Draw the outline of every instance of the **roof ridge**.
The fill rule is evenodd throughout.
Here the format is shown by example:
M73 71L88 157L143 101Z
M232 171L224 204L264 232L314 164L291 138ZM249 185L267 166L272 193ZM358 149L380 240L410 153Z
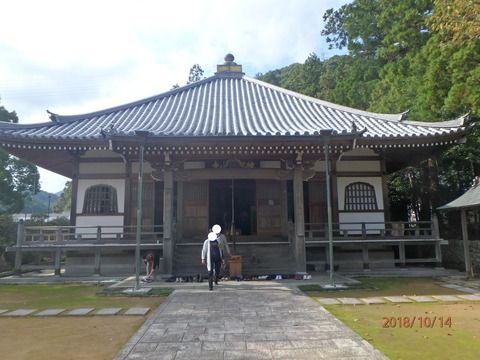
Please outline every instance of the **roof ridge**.
M341 111L345 111L354 114L362 115L379 118L386 120L399 122L403 120L405 116L408 112L408 110L400 113L394 114L371 112L364 110L357 109L343 105L338 104L306 95L298 93L294 91L272 84L245 75L244 79L272 89L272 90L276 90L298 98L302 98L308 101L314 102L320 105L336 109Z
M143 104L167 97L180 92L185 91L193 87L207 83L211 81L218 76L213 75L211 76L192 83L181 86L177 88L171 89L165 92L140 99L124 104L115 106L100 110L80 114L70 115L62 115L46 110L52 122L71 122L82 119L89 118L130 108L138 105Z

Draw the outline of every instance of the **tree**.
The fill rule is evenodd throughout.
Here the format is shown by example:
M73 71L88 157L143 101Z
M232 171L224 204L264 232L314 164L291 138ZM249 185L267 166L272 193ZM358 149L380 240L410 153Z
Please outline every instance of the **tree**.
M360 56L335 56L323 62L312 52L303 64L295 63L281 69L268 72L264 74L257 74L256 78L293 91L324 100L347 106L353 107L365 110L369 107L372 89L379 80L380 65L377 59L364 58Z
M52 209L54 213L61 213L70 211L71 207L72 186L72 182L68 181L65 185L65 187L60 196L59 199L54 202L52 206Z
M27 194L34 194L40 190L39 180L39 175L36 167L26 162L12 156L0 150L0 211L7 213L15 213L21 211L24 206L24 200ZM15 111L10 112L0 105L0 122L18 123L18 117Z
M16 243L17 225L14 220L12 214L0 213L0 259L5 250L5 247L10 246Z
M299 69L302 65L298 63L295 63L283 68L270 71L264 74L260 73L255 76L256 79L290 90L295 91L294 88L295 88L297 92L302 93L303 89L295 84L292 80L296 78L299 71Z
M204 72L202 68L198 64L194 64L190 70L188 79L187 84L190 84L198 81L204 78L203 76Z
M274 85L278 86L282 86L281 82L283 69L275 69L277 70L270 71L264 74L262 73L256 73L255 78Z
M199 64L195 64L190 68L189 72L189 76L186 85L196 82L206 77L203 76L204 72L202 68L201 68ZM178 88L181 86L177 83L175 84L174 84L170 90L173 90Z
M379 79L371 89L370 100L368 110L375 112L386 113L397 113L409 111L408 116L413 119L424 119L428 118L433 119L434 117L431 111L435 108L430 106L430 113L428 114L419 109L419 106L423 108L423 103L418 101L418 90L422 85L422 77L425 72L425 64L417 61L414 55L407 54L404 58L395 62L388 63L379 68Z
M348 48L349 55L324 64L324 72L321 77L321 97L327 100L359 108L366 107L369 111L395 113L409 110L409 119L428 121L451 119L471 112L472 121L476 122L480 115L480 22L478 16L480 9L479 1L457 0L453 2L444 0L400 0L396 1L378 0L355 0L337 10L329 9L323 17L327 24L321 34L326 36L331 48ZM406 220L407 215L413 213L418 219L429 220L431 210L454 199L467 189L473 177L480 173L480 135L474 127L465 144L454 147L438 156L389 176L389 194L392 219ZM362 73L362 65L369 70L377 69L378 79L372 76L362 80L358 75ZM365 66L365 60L378 61L375 65Z
M257 74L256 78L274 85L309 96L314 97L318 96L320 76L322 72L323 63L314 52L306 59L304 64L295 63L279 70L270 71L265 74Z
M365 58L362 56L336 56L325 61L322 73L319 80L319 90L317 97L328 101L347 106L364 110L369 109L372 90L379 80L380 62L374 58Z
M433 15L427 19L428 25L435 31L441 35L443 39L443 43L453 43L457 42L464 43L470 41L480 40L480 21L479 17L480 9L480 4L478 1L466 0L456 0L452 2L451 0L433 0L435 8Z
M331 9L327 10L323 17L325 24L325 28L321 31L321 35L325 36L330 49L336 48L339 49L347 48L351 54L362 54L366 56L375 56L383 38L383 34L378 24L378 16L380 11L379 0L355 0L351 3L343 5L340 9L336 10Z
M325 37L330 48L348 49L351 55L360 55L371 58L375 57L388 62L395 61L401 58L412 49L421 47L429 38L425 21L427 16L432 11L432 2L427 0L355 0L351 3L344 5L339 10L328 9L323 18L326 24L321 33Z

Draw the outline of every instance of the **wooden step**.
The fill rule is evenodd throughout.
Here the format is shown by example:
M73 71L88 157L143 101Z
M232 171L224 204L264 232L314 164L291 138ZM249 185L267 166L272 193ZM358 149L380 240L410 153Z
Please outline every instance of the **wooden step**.
M242 275L295 274L296 264L292 249L288 243L275 244L271 243L267 244L237 244L235 255L242 255ZM207 273L206 266L201 264L201 246L195 245L184 245L178 244L175 249L175 254L173 264L173 271L175 276L193 276L197 274L203 274ZM224 271L228 273L228 268Z

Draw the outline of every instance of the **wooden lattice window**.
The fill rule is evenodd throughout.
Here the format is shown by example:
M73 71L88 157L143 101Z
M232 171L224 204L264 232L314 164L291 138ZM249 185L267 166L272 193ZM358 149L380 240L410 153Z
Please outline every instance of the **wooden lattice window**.
M378 210L374 186L367 183L361 182L356 182L348 185L345 189L345 211L373 211Z
M83 209L83 213L92 214L113 214L118 212L117 199L117 193L115 188L111 186L107 185L96 185L88 188L85 193L84 204Z

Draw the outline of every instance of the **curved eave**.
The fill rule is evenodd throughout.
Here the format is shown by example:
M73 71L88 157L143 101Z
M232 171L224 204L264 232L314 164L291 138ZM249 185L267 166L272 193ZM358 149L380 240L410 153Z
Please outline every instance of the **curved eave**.
M66 150L81 150L103 148L108 147L109 140L132 143L138 143L138 138L135 132L124 133L110 132L99 134L92 137L71 136L63 137L59 136L52 138L30 134L15 135L11 134L0 134L0 145L4 148L19 148ZM333 131L331 137L332 141L342 141L356 139L356 145L360 147L381 148L387 148L396 147L400 148L413 147L442 146L446 144L451 145L455 143L462 142L464 137L468 134L468 128L461 128L431 135L414 135L407 137L370 136L366 135L366 129L356 132L350 132L346 131L338 132ZM197 142L201 143L210 142L254 142L258 143L269 142L322 142L321 130L310 133L295 133L291 134L269 133L263 135L241 134L214 135L210 133L201 136L181 135L169 136L161 134L149 133L148 138L148 143L175 143L180 142L193 144Z
M469 189L463 194L459 197L443 206L437 208L437 210L443 211L447 211L469 209L476 208L480 207L480 191L479 178L477 177L473 186Z
M10 142L0 141L0 149L10 154L28 162L69 178L71 178L74 171L76 161L81 154L90 150L109 150L109 144L105 141L91 144L78 142L62 142L56 141L48 143L41 142L23 141Z

